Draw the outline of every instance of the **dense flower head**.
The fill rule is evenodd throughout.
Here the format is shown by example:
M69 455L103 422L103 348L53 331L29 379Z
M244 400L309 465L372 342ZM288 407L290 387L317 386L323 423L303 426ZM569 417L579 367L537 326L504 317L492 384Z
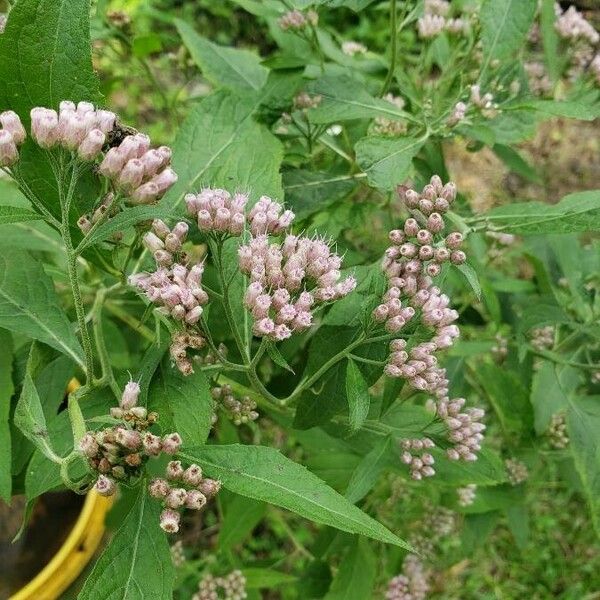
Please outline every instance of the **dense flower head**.
M249 276L250 282L243 302L254 318L253 333L259 337L265 337L278 341L288 338L292 333L307 330L312 324L312 306L337 300L345 296L355 288L356 282L353 277L340 278L341 258L332 251L328 243L321 239L288 234L281 243L271 243L266 235L260 235L238 249L240 270Z
M556 21L555 26L557 32L562 38L570 40L582 40L592 45L600 42L600 35L578 10L575 6L570 6L564 13L560 15Z
M429 589L428 576L420 560L413 554L408 554L404 560L402 573L390 580L385 596L386 600L425 600Z
M552 415L547 434L549 439L550 445L556 449L563 449L567 447L570 440L568 434L565 413L561 411Z
M402 452L401 457L402 462L409 467L412 479L416 480L420 480L424 477L430 477L436 474L432 465L434 464L434 457L427 450L436 446L430 438L419 438L417 439L405 439L401 441Z
M240 570L234 570L227 575L220 577L216 577L211 574L207 574L199 583L197 592L192 596L192 600L243 600L247 597L246 588L246 579Z
M160 527L168 533L176 533L179 529L181 517L181 511L185 509L200 510L206 505L208 500L215 496L221 487L219 482L205 477L200 466L196 464L192 464L185 468L180 461L174 460L167 464L165 472L165 478L154 478L148 485L149 494L154 498L161 501L163 508L160 518Z
M555 327L551 325L532 329L530 333L531 346L538 351L544 351L552 348L554 344L555 332Z
M197 222L198 228L202 231L240 235L244 230L246 221L245 214L245 208L248 201L248 195L241 193L237 193L232 196L228 191L221 189L206 188L197 194L187 194L185 198L188 214L194 217Z
M514 486L518 485L526 481L529 477L529 470L525 464L516 458L505 459L505 466L508 477L509 483Z
M211 388L211 394L214 400L218 402L220 406L226 413L233 423L238 426L244 423L255 421L259 415L255 410L257 406L256 402L248 396L244 396L238 399L233 393L231 386L224 384L224 385Z
M472 505L475 500L476 496L477 486L476 484L469 484L465 486L457 489L458 504L463 508Z
M391 137L405 134L407 130L407 123L399 118L391 118L383 116L379 116L375 118L373 126L373 133ZM405 100L400 96L396 96L390 93L388 93L382 98L401 111L405 105Z
M284 14L278 20L278 24L282 30L298 31L304 29L309 26L316 26L318 23L318 14L313 10L306 11L305 13L295 9Z
M342 42L341 48L343 53L349 56L354 56L358 54L364 54L367 52L367 48L362 44L352 40Z
M445 370L438 365L437 353L453 345L460 332L455 323L459 314L450 307L450 298L431 282L441 271L441 266L447 262L460 265L467 259L461 248L463 236L457 232L446 233L443 215L448 211L456 196L456 186L451 182L444 185L438 176L433 176L421 193L404 187L398 190L400 197L412 215L404 223L403 228L390 232L391 247L386 251L382 267L388 279L388 289L379 305L373 311L373 321L383 324L390 334L398 334L415 318L432 333L429 339L410 346L405 339L397 338L390 341L390 353L384 373L392 378L404 378L414 389L432 394L436 397L435 410L449 430L448 439L452 445L446 452L450 460L475 460L485 426L479 422L483 415L481 409L471 409L465 413L459 413L465 399L449 400L449 383ZM415 440L408 440L401 459L409 466L413 477L417 479L435 474L428 456L425 463L421 457L413 457L410 451Z
M182 442L180 437L176 432L161 437L150 432L149 428L157 421L158 415L154 413L148 413L146 408L138 405L140 390L139 384L131 380L124 388L118 407L113 407L110 412L112 418L120 420L119 424L97 431L88 431L79 441L79 450L86 458L91 469L97 476L95 488L99 494L107 496L115 493L117 482L129 483L136 480L141 476L144 465L150 457L158 457L162 453L172 455L177 453Z
M12 167L19 159L18 147L26 140L26 131L18 115L13 111L8 110L0 113L0 168Z

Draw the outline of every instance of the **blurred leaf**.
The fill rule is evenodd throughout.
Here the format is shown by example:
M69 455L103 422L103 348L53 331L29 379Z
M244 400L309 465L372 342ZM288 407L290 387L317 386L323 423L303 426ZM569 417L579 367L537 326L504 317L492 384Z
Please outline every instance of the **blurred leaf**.
M231 550L238 544L244 541L263 518L267 510L267 506L264 502L260 502L241 496L235 495L225 507L225 512L219 534L219 547L220 551L225 552Z
M521 48L532 25L537 6L537 0L483 0L480 11L481 33L481 39L484 59L481 70L482 75L486 73L492 61L509 59Z
M226 489L245 496L280 506L318 523L332 526L340 530L367 536L380 541L406 547L407 545L383 526L356 507L302 466L291 461L274 449L260 446L228 445L224 446L205 446L186 450L180 453L181 458L201 464L209 477L220 479Z
M495 208L482 216L492 229L518 234L531 234L583 232L600 230L600 190L587 191L573 193L562 198L560 202L554 205L549 205L535 201L508 205Z
M284 572L266 568L250 568L242 568L242 572L246 580L246 589L269 589L285 585L292 585L297 581L297 577Z
M476 297L479 302L482 297L482 291L480 282L477 273L473 267L467 263L465 263L457 266L458 272L459 270L468 283Z
M553 116L557 116L581 120L590 121L594 120L600 116L600 100L597 94L594 101L590 103L579 101L532 100L523 105L526 108L532 109Z
M239 98L225 91L219 91L205 98L190 114L182 126L173 146L173 167L179 176L178 182L161 201L160 205L175 213L177 209L182 210L181 204L185 194L199 189L204 186L222 187L233 191L237 190L249 192L252 204L260 195L267 195L275 199L282 199L283 193L279 171L283 154L281 143L263 126L253 121L252 116L260 104L251 98Z
M298 580L297 590L298 592L297 598L309 599L323 598L331 584L332 578L330 566L325 562L321 560L314 560L302 571Z
M571 399L567 415L567 424L570 441L570 446L575 462L576 469L581 479L590 508L594 529L600 537L600 402L598 397L579 397Z
M349 359L346 372L346 394L348 399L350 430L355 431L362 427L369 413L370 399L369 387L361 372L354 361Z
M144 58L152 54L160 52L163 48L161 37L153 33L137 36L133 39L132 46L133 54L139 58Z
M345 496L350 502L355 503L365 497L370 491L387 465L392 444L392 438L389 436L384 436L380 440L367 455L365 455L354 471L346 489Z
M83 352L70 323L60 304L52 281L45 273L41 264L25 251L8 249L0 255L0 326L41 341L66 354L79 364L83 366Z
M452 485L466 485L471 484L484 485L495 485L506 481L506 473L502 461L497 453L484 447L480 452L478 452L478 460L473 462L453 461L447 459L444 452L440 448L435 448L430 451L435 457L435 467L437 480L441 483Z
M500 144L496 144L492 147L494 152L513 172L527 180L538 184L542 184L542 179L532 166L527 163L517 151L510 147Z
M517 547L521 549L525 548L530 538L530 523L529 512L526 506L518 502L506 508L507 519L509 528L517 544Z
M136 501L96 563L92 572L87 579L79 595L77 600L114 600L118 598L125 600L163 600L172 597L175 574L166 537L159 527L160 503L148 496L146 485L142 484L138 489Z
M385 190L392 190L395 186L404 182L409 175L413 159L423 145L425 138L414 139L409 137L391 138L376 136L368 136L358 141L355 147L357 164L367 173L367 178L370 185Z
M249 51L235 48L223 47L213 43L201 36L189 25L180 19L176 19L175 23L184 43L188 49L192 57L207 78L216 85L246 92L252 90L256 91L263 87L267 79L269 70L262 65L259 56Z
M540 21L540 29L542 37L544 56L546 68L553 82L556 82L559 78L561 70L561 58L559 52L559 37L555 27L556 18L555 0L542 0L541 4Z
M321 100L317 107L309 110L309 119L315 123L330 123L349 120L373 118L380 116L390 119L401 120L408 118L414 120L410 113L405 112L389 101L374 97L366 90L361 82L346 75L341 76L326 76L310 84L307 89L311 94L320 96Z
M357 538L345 555L326 595L324 600L364 600L373 596L377 566L376 556L367 541L362 538Z
M0 224L4 224L13 223L43 219L42 216L29 210L8 206L0 206Z
M0 353L0 497L6 504L10 504L12 483L11 472L11 439L10 434L9 419L11 404L11 399L14 392L14 387L12 379L13 355L13 343L11 335L8 331L0 329L0 346L2 350Z

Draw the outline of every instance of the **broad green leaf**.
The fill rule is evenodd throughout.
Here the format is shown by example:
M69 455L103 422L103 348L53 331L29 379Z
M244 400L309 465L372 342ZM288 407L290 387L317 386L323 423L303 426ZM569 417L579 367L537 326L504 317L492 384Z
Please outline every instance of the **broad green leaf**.
M386 190L391 190L397 185L405 181L409 174L413 159L419 151L425 141L424 137L417 139L408 137L392 138L377 136L367 136L358 141L355 147L357 164L366 172L368 181L371 186Z
M32 107L43 106L57 109L60 101L67 99L74 101L98 101L100 97L97 79L92 64L89 24L90 0L19 0L13 7L4 33L0 37L0 110L13 109L28 124ZM20 172L31 189L51 210L58 213L58 197L50 166L45 153L29 137L21 149Z
M329 76L321 78L308 86L309 92L313 95L317 95L321 97L319 105L309 111L310 120L315 123L328 123L358 119L374 118L380 116L390 119L401 120L406 119L415 120L412 116L386 100L374 97L366 90L361 82L345 75L343 76Z
M568 101L542 100L532 100L523 105L524 108L532 109L548 115L588 121L594 120L600 116L600 100L596 95L595 102L592 103L574 100Z
M554 205L549 205L535 201L523 203L511 204L493 209L481 217L495 230L519 234L536 234L600 231L600 190L593 190L573 193L566 196L558 203Z
M289 585L295 583L297 578L293 575L272 569L264 568L245 568L241 570L246 580L246 589L269 589L285 585Z
M510 530L519 549L523 549L527 544L530 538L530 523L529 512L526 506L519 502L517 502L506 508L507 522Z
M233 492L282 507L318 523L331 526L341 530L366 536L374 539L408 548L407 544L393 534L382 525L353 505L302 466L289 460L273 448L237 445L207 446L190 449L179 454L183 459L199 463L209 477L220 479L224 487Z
M126 209L112 217L95 230L90 236L85 238L77 250L81 251L90 246L98 243L107 239L113 234L133 226L139 222L159 218L167 218L171 216L169 212L161 207L153 206L137 206Z
M260 57L250 51L236 48L220 46L199 35L189 24L182 20L176 19L175 24L185 45L196 63L200 68L207 79L216 85L244 92L259 90L266 82L269 70L262 65Z
M203 372L199 370L189 376L185 376L167 363L153 382L149 392L148 401L148 408L157 412L161 417L161 426L164 432L176 431L180 434L186 447L190 447L205 443L212 426L212 417L214 413L213 402L210 392L210 387L206 377Z
M355 431L361 428L365 421L368 415L370 404L369 386L356 364L353 360L349 360L346 372L346 394L348 399L350 430Z
M24 379L21 394L15 409L14 418L15 424L28 439L47 457L51 459L55 457L51 446L45 418L39 396L32 378L29 372L27 372Z
M331 584L329 591L323 600L364 600L373 596L378 561L372 548L364 538L357 538L349 549L340 565L339 569Z
M160 503L148 496L146 486L142 483L139 488L135 502L118 530L98 560L78 596L78 600L167 600L171 598L175 576L166 537L159 527Z
M457 270L462 274L468 283L470 287L474 293L478 301L480 301L482 297L482 291L481 286L478 275L474 268L468 263L465 263L457 266Z
M29 210L10 206L0 206L0 224L5 224L22 222L42 219L42 216Z
M529 165L517 151L510 147L500 144L495 144L493 148L494 153L515 173L527 180L536 183L541 184L542 180L540 176L533 167Z
M190 114L182 126L173 146L173 167L180 179L159 204L173 212L177 209L182 210L182 202L185 194L199 189L204 186L223 187L232 191L240 190L249 192L252 202L262 195L267 195L275 199L282 199L283 193L279 171L283 154L280 142L263 126L253 120L252 115L258 107L258 102L250 98L241 99L225 91L219 91L205 98Z
M435 458L436 479L441 483L453 485L467 485L473 483L479 485L495 485L506 481L506 474L503 463L498 454L486 448L478 452L478 460L473 462L457 461L451 461L447 459L444 452L438 448L434 448L431 452Z
M575 461L575 465L583 485L592 516L592 521L596 532L600 537L600 405L598 397L579 397L571 400L567 415L567 424L570 441L570 447Z
M0 254L0 326L41 341L64 353L81 366L83 362L83 353L72 327L60 305L52 281L45 273L40 263L25 251L9 249Z
M159 331L160 335L159 339L148 348L142 358L136 377L141 389L138 405L142 406L146 406L150 385L155 373L163 358L170 344L171 335L162 327Z
M13 356L13 345L12 338L9 332L0 328L0 347L2 350L0 353L0 497L6 504L10 503L12 483L11 472L11 442L9 422L9 416L11 404L11 400L14 390L12 378Z
M388 463L390 451L392 447L392 439L389 435L380 440L367 455L365 455L352 474L351 478L345 493L346 498L353 503L357 502L367 495L377 481L383 470Z
M361 179L355 175L345 175L333 176L325 172L318 172L301 169L296 169L283 172L283 178L286 197L286 202L296 215L296 219L303 219L317 212L324 210L333 203L343 198L355 188L357 182Z
M480 9L481 37L484 58L481 73L486 73L492 61L508 59L521 48L531 27L536 12L537 0L484 0Z

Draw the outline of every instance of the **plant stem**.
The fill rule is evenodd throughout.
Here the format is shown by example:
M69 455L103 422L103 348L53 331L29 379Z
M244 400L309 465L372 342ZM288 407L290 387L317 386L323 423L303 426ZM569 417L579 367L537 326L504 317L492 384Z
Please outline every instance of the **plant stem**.
M106 382L118 399L122 393L115 379L109 358L104 337L104 333L102 327L101 315L107 290L103 288L98 291L92 310L92 326L101 369L101 376Z
M391 0L390 22L391 40L391 60L390 65L385 82L384 83L380 95L382 96L387 93L393 80L397 57L397 0Z
M155 336L151 330L126 311L121 309L117 304L107 301L105 304L106 309L137 332L150 341L155 342Z

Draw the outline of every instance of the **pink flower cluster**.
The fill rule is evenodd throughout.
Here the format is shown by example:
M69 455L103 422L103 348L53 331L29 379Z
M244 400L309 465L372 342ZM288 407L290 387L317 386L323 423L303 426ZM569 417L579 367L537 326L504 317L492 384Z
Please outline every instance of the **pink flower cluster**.
M477 453L481 448L481 444L486 426L481 421L485 415L485 410L478 408L469 408L464 412L460 412L466 402L464 398L449 399L445 397L438 400L436 404L437 414L443 421L448 429L448 440L454 445L446 450L447 457L451 460L477 461Z
M155 478L149 484L148 489L151 496L162 501L164 507L160 517L160 527L168 533L176 533L179 529L181 514L179 510L185 508L193 510L200 510L206 505L207 501L215 496L221 487L218 481L203 477L202 469L199 465L193 464L184 469L180 461L170 461L165 469L166 478Z
M230 193L222 189L205 188L198 194L186 194L185 199L188 213L196 219L200 230L219 233L227 233L234 236L240 235L244 230L246 220L245 215L245 207L248 201L248 196L238 192L232 197Z
M570 40L582 40L593 45L600 41L600 35L595 29L576 8L575 6L570 6L567 11L560 15L555 23L555 27L560 37Z
M144 134L139 133L125 137L118 146L109 149L99 167L99 172L112 181L118 191L126 195L132 204L150 204L161 198L166 192L178 179L177 175L169 165L172 153L170 147L164 146L154 149L150 149L150 138Z
M318 22L318 15L315 11L310 10L305 13L298 10L293 10L286 13L278 19L278 24L281 29L285 31L290 30L301 30L310 25L317 26Z
M189 325L193 325L199 321L203 311L202 306L208 302L208 295L202 287L201 282L204 269L204 265L200 263L189 267L184 264L174 262L178 255L182 258L181 253L181 248L187 236L188 226L185 222L178 222L171 231L162 220L155 220L152 225L152 229L144 237L144 243L148 249L154 253L154 257L158 267L154 273L139 273L131 276L129 280L130 284L144 291L150 301L160 306L165 313L171 316L176 320Z
M276 235L280 234L290 227L295 217L294 213L290 210L283 211L283 206L279 203L266 196L262 196L250 210L247 218L250 230L253 236L267 235L268 234Z
M107 138L107 134L112 131L115 125L116 117L112 112L95 108L92 103L82 101L77 104L67 100L60 102L59 111L43 107L36 107L31 110L31 132L33 138L39 146L45 149L51 149L61 147L77 153L78 157L84 161L93 161L101 152Z
M215 577L210 574L206 575L199 583L198 588L198 592L193 595L191 600L243 600L247 598L246 587L246 579L240 570L234 570L225 576L219 577Z
M457 492L458 502L459 506L463 507L467 507L473 504L475 500L476 496L477 486L476 484L469 484L463 487L457 488Z
M404 464L408 465L410 470L412 479L416 480L420 480L424 477L430 477L436 474L432 465L435 463L434 458L429 452L422 452L420 456L415 456L412 452L420 452L435 447L434 441L426 437L417 439L405 439L401 441L402 452L401 459Z
M0 168L12 167L19 159L18 147L26 140L26 132L18 115L12 111L5 111L0 114Z
M169 347L170 355L179 371L186 376L194 373L192 361L188 355L188 349L198 350L205 346L205 340L199 333L184 331L173 332L170 348Z
M245 295L244 304L254 317L253 331L255 335L281 341L289 337L294 332L306 330L312 323L311 309L315 304L334 301L345 296L355 288L356 282L353 276L340 280L341 258L322 240L288 234L281 243L270 243L266 235L260 235L239 248L239 263L241 271L249 276L251 281Z
M143 466L150 457L156 457L163 453L172 455L177 453L181 445L181 437L176 433L165 435L162 439L146 430L157 420L157 415L153 413L148 414L146 408L137 405L140 389L136 382L130 381L125 387L118 407L111 408L111 417L122 420L121 424L95 432L89 431L80 440L79 449L87 459L91 469L98 474L95 486L96 491L102 495L107 496L115 494L117 481L128 483L137 479L141 475Z
M404 560L403 569L403 573L390 580L385 596L386 600L425 600L429 591L428 576L420 560L413 554L408 554Z
M243 396L238 400L234 395L231 386L226 384L219 387L215 387L211 389L211 394L214 400L218 402L236 426L256 420L259 415L255 410L257 406L256 402L248 396Z

